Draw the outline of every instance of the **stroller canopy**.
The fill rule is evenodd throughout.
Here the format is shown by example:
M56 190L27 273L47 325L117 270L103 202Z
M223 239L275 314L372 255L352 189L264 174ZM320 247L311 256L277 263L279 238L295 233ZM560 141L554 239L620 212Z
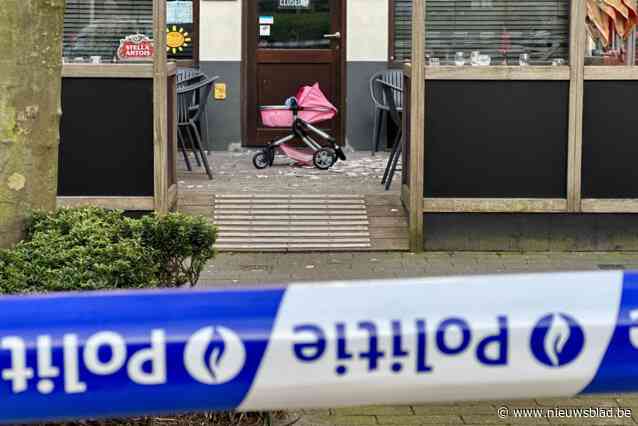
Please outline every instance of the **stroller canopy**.
M314 110L313 109L326 111L328 110L335 114L339 110L329 101L320 89L319 83L315 83L314 85L301 87L296 97L299 106L307 110Z
M297 117L308 124L315 124L333 119L339 110L333 105L329 101L322 92L317 82L314 85L301 87L295 97L299 109ZM295 117L291 108L287 101L285 106L264 106L260 107L263 126L274 128L292 127Z

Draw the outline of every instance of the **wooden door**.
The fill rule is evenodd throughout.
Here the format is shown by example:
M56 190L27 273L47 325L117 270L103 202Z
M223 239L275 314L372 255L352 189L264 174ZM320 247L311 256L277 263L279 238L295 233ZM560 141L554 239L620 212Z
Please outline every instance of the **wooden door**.
M246 7L246 56L245 60L247 81L245 97L246 118L246 129L244 144L248 146L259 146L287 134L291 130L267 128L263 125L259 111L260 105L282 105L287 98L295 95L300 87L318 82L325 95L340 111L335 119L319 124L322 129L326 130L338 140L340 144L344 143L343 119L345 111L344 87L345 35L344 16L345 0L247 0Z

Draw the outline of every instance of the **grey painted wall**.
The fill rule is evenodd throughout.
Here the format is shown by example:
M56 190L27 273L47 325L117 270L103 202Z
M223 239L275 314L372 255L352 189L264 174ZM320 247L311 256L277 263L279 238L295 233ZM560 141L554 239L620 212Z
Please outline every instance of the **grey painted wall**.
M219 100L211 99L208 105L208 139L206 142L206 149L213 150L227 150L230 144L241 142L241 105L240 101L241 97L241 84L240 71L241 65L239 61L231 61L227 62L217 61L212 62L200 62L200 70L209 76L220 76L219 82L223 82L227 84L227 100Z
M346 132L348 144L356 150L370 150L373 134L374 112L370 94L369 81L372 76L377 72L387 69L388 67L386 62L348 62L347 67L347 113Z
M240 61L223 62L219 61L201 62L200 69L209 76L220 75L220 82L227 83L227 99L223 101L211 100L208 106L208 123L209 129L206 147L211 150L227 150L229 145L241 142L241 92ZM370 150L373 131L373 105L370 98L369 81L373 74L387 68L387 62L348 62L347 67L347 88L346 101L347 105L346 126L347 143L356 150Z

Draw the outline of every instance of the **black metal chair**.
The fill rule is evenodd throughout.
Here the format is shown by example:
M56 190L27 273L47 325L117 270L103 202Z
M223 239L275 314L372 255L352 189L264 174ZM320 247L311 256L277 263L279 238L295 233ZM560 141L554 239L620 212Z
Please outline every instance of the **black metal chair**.
M177 84L179 85L189 81L190 80L199 76L204 75L199 70L192 68L178 68L176 72L177 80Z
M379 79L377 82L380 86L388 103L388 115L398 129L391 153L387 163L382 182L385 186L385 190L389 190L398 165L398 161L402 154L404 141L402 123L402 112L398 107L396 103L397 98L403 99L403 89L388 82Z
M207 78L206 74L202 72L199 68L177 68L177 78L178 88L186 85L190 85L203 80L203 79ZM209 129L208 122L208 117L206 114L202 114L198 123L201 133L203 140L208 140L208 133ZM196 156L198 166L202 166L201 165ZM199 100L196 101L199 103Z
M214 83L219 77L212 77L191 85L185 86L177 90L178 143L182 151L188 169L191 170L190 165L186 151L187 140L193 149L196 159L199 153L203 165L209 178L212 179L212 174L208 160L202 146L202 139L198 123L202 116L206 114L206 106Z
M177 90L204 81L207 77L205 74L195 69L189 68L178 68L177 73L177 84L176 86ZM193 171L188 157L188 149L190 149L194 152L195 148L191 145L187 147L185 141L180 141L180 149L185 159L186 166L188 171ZM198 90L193 93L192 105L199 105L200 101L199 102L200 94ZM196 122L200 130L206 130L206 121L202 122ZM202 164L198 155L194 155L198 167L202 167ZM202 139L207 141L207 132L201 132ZM205 115L201 117L205 119Z
M385 97L382 82L388 83L399 88L403 88L403 79L404 75L402 70L384 70L373 75L370 80L370 88L371 98L375 108L374 115L374 121L373 136L371 150L373 156L379 149L382 134L386 124L389 112L389 102ZM394 101L398 111L403 111L403 90L399 92L394 92Z

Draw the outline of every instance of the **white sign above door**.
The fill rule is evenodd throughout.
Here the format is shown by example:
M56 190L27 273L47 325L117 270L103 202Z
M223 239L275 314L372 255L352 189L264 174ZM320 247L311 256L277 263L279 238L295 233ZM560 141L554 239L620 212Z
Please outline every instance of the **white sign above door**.
M279 9L309 9L310 7L310 0L279 0Z

